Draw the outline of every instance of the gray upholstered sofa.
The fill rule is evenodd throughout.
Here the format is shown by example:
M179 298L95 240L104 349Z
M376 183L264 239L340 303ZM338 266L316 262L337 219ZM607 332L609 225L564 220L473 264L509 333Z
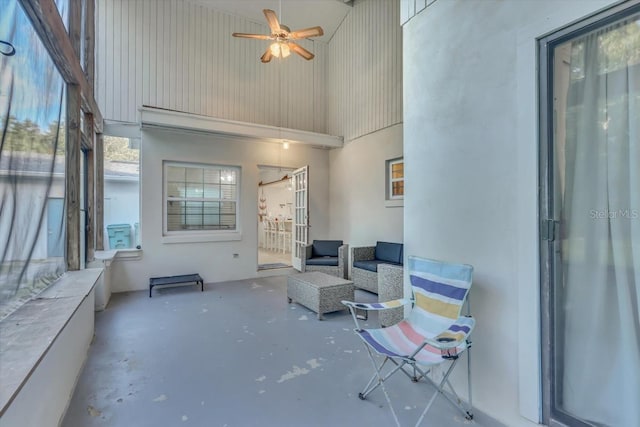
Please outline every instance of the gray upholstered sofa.
M347 279L347 258L349 251L348 245L344 244L342 240L314 240L312 244L306 247L306 255L302 262L302 272L318 271L338 277Z
M383 264L388 264L402 267L403 263L403 244L399 243L382 242L378 241L375 246L361 247L354 247L351 251L351 276L354 283L355 287L379 294L378 285L378 265Z

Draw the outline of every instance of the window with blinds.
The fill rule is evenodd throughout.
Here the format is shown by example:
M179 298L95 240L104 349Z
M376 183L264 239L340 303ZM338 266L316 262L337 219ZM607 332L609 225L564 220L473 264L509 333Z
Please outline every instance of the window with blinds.
M238 222L238 185L240 168L231 166L206 165L165 162L164 167L165 211L165 234L180 232L225 231L236 231Z

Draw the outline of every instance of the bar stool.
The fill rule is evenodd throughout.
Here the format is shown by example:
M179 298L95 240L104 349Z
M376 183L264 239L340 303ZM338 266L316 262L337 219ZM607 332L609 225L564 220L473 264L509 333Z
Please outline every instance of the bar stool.
M266 247L268 250L272 250L276 248L277 232L277 225L275 220L267 219L266 222L266 240L267 244Z
M287 227L288 222L282 220L277 222L277 233L278 239L277 237L279 249L284 253L289 249L290 251L291 241L291 229Z
M270 229L269 220L265 217L262 222L262 238L263 236L262 248L267 249L269 249L270 241Z

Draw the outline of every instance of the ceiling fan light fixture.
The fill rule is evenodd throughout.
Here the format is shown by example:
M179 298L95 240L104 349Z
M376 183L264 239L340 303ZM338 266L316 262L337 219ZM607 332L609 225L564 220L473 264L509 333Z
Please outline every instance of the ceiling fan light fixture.
M287 43L279 42L281 41L277 41L273 43L270 46L271 55L278 58L285 58L289 56L291 52L291 51Z
M290 49L287 43L281 43L280 45L280 49L282 57L283 58L285 58L289 56L290 54Z
M277 42L275 42L270 45L270 48L272 56L277 57L279 58L281 53L280 44Z

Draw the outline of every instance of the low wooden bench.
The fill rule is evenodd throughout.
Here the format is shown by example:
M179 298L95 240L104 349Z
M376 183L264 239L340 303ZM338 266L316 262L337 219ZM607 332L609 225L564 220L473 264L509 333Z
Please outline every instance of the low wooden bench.
M152 290L154 286L163 285L171 285L194 282L195 286L196 285L200 284L202 292L203 290L203 280L199 274L188 274L186 275L169 276L161 277L154 277L149 279L149 297L152 297Z

